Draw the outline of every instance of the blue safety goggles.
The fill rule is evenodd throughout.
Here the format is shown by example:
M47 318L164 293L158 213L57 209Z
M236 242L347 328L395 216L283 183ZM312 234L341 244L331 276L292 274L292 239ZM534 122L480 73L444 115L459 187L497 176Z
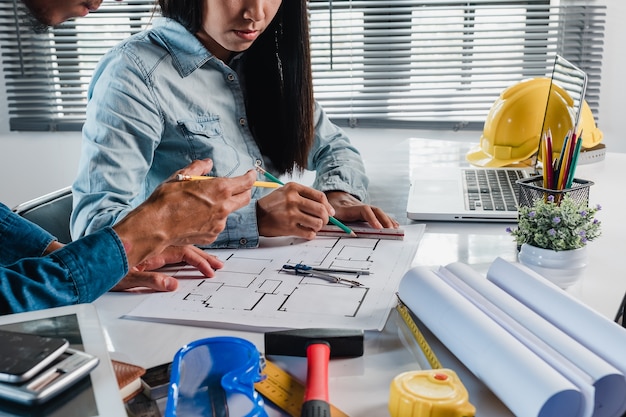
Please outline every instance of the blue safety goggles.
M218 417L267 417L263 399L254 388L254 384L264 378L262 372L265 362L255 345L244 339L233 337L215 337L194 341L182 347L176 354L173 360L166 408L165 417L209 416Z

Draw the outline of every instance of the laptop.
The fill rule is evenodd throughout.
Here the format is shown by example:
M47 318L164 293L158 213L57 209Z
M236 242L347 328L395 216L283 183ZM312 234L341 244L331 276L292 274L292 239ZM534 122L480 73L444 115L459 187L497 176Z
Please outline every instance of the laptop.
M494 168L447 166L422 166L413 168L407 206L407 217L413 220L424 221L517 222L518 190L517 180L538 174L538 161L536 152L529 167L500 167ZM538 132L540 139L548 129L545 116L555 83L568 93L573 101L572 109L574 126L578 126L578 121L586 89L587 79L586 73L557 54L553 65L541 132Z

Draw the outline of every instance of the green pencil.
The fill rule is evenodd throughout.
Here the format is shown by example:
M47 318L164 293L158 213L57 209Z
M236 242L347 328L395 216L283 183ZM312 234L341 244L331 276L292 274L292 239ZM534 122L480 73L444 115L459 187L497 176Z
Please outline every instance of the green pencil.
M340 228L349 235L353 237L357 237L355 233L348 227L335 218L330 215L329 221ZM265 176L265 177L274 182L281 185L284 185L284 183L270 173L265 170L258 165L254 167Z
M568 189L572 187L574 179L576 166L581 149L582 145L582 130L580 134L576 139L576 142L573 154L568 177L567 182L565 188Z

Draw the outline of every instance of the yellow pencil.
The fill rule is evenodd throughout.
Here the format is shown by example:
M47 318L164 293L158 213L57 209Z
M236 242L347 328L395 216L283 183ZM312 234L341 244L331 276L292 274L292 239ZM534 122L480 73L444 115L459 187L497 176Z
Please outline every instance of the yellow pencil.
M179 181L188 181L205 180L209 180L217 177L205 176L194 176L190 175L178 174L176 178ZM253 186L267 188L277 188L281 185L274 182L262 181L255 181Z

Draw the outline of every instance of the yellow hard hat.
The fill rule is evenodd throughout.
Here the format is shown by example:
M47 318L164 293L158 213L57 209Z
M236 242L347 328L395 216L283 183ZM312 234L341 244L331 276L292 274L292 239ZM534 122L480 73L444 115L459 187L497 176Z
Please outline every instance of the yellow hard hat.
M579 133L582 133L582 148L592 148L601 142L603 138L603 132L598 128L597 128L593 114L587 102L583 101L581 109L579 125Z
M566 134L573 129L573 101L567 92L559 86L555 84L550 88L551 79L540 77L521 81L503 90L492 106L485 122L479 145L467 153L466 158L471 164L486 167L498 167L520 163L528 159L538 151L540 138L545 117L546 126L551 130L553 141L553 152L559 152ZM549 91L551 95L547 112L546 107Z

